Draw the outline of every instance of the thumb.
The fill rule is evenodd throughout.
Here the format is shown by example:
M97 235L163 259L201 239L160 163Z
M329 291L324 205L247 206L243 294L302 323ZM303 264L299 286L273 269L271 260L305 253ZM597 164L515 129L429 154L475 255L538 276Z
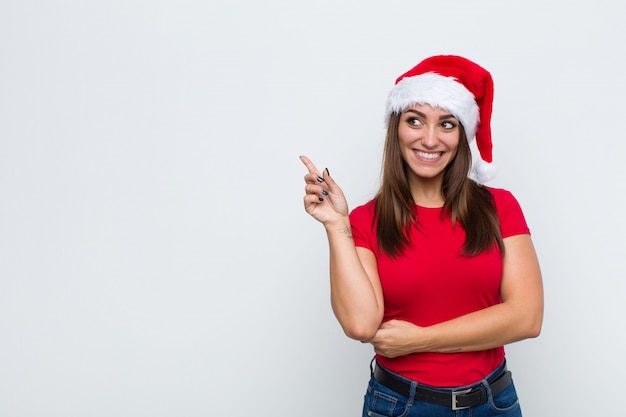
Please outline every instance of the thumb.
M383 330L392 327L394 320L390 320L385 322L384 322L380 325L379 330Z
M334 180L330 175L328 168L325 168L322 174L322 176L324 180L329 187L330 191L339 191L341 190Z

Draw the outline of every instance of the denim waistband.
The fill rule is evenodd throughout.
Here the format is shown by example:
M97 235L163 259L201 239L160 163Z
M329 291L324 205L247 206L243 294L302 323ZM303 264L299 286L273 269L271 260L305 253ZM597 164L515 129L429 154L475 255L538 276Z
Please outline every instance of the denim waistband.
M512 383L511 374L507 369L505 361L482 380L469 385L447 388L428 386L398 375L377 364L375 370L372 365L374 361L370 365L372 376L377 382L400 395L413 401L413 399L449 407L453 410L465 409L486 402L489 397L489 392L494 396L501 392Z
M448 392L457 391L461 389L465 389L474 388L480 385L485 381L489 383L498 378L501 374L507 370L506 358L499 366L484 378L469 385L450 387L437 387L421 383L402 376L386 369L384 370L398 379L403 381L409 384L415 382L420 386L435 390L439 390L443 392ZM370 372L372 377L374 374L374 366L381 367L376 362L375 366L375 356L370 363Z

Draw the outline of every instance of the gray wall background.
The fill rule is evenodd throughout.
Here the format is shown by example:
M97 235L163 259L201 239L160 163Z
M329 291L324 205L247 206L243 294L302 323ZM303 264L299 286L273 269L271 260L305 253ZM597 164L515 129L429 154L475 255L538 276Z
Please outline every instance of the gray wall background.
M371 198L377 187L383 137L382 118L385 98L396 77L430 54L462 54L491 70L497 88L492 126L499 176L489 184L510 189L523 205L540 258L545 279L546 313L542 337L506 348L526 416L611 415L622 397L625 305L624 131L626 58L620 42L625 39L624 6L607 0L558 2L540 1L299 1L87 0L1 0L0 5L0 415L5 417L50 416L359 416L372 348L345 338L330 311L325 234L320 226L303 212L303 168L297 155L308 154L320 168L328 167L354 206Z

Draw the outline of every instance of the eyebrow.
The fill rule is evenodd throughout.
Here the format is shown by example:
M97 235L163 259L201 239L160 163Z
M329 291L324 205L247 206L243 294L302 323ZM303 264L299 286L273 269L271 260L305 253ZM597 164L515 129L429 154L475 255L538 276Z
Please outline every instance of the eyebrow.
M414 109L409 109L405 110L405 113L412 112L410 113L414 113L423 118L427 118L426 114ZM457 119L454 115L450 114L444 114L439 117L439 120L442 120L452 118Z

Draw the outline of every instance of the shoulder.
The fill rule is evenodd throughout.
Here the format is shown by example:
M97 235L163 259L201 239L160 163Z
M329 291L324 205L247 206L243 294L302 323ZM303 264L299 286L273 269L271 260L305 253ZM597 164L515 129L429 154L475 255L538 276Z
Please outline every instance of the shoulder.
M364 204L353 209L350 214L350 220L354 242L356 246L365 247L375 252L377 250L376 235L376 227L374 222L375 214L375 200L372 200Z
M493 198L494 205L495 205L498 211L506 210L512 206L519 206L518 201L511 191L502 188L484 187L489 191Z
M372 199L366 203L356 207L350 213L350 219L353 220L369 219L370 221L374 217L376 200Z
M493 197L493 201L500 221L503 237L505 237L517 234L526 234L530 232L524 216L521 206L515 196L508 190L500 188L486 187Z
M484 186L492 195L496 203L499 201L504 201L512 199L516 199L515 198L512 193L508 190L507 189Z

